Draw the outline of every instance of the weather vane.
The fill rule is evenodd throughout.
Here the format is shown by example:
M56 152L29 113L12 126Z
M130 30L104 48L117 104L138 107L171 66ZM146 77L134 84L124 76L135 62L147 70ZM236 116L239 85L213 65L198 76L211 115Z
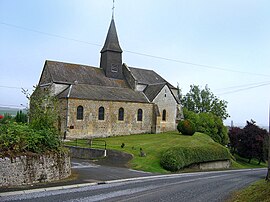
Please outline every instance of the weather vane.
M114 7L115 3L115 0L113 0L112 15L112 19L114 19L114 13L115 5Z

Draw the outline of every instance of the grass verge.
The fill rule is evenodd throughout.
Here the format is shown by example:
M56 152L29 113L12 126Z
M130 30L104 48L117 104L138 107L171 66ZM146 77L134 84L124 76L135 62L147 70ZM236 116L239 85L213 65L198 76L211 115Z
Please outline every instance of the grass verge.
M258 165L258 160L256 159L252 159L250 163L248 163L248 159L243 158L235 154L234 156L235 160L232 159L232 168L234 169L238 169L255 168L263 168L267 167L267 163L263 162L262 161L260 165Z
M238 191L234 193L230 199L229 198L228 202L247 202L245 201L252 202L259 202L257 201L264 202L270 202L270 182L267 183L265 180L261 180L257 182L244 189Z

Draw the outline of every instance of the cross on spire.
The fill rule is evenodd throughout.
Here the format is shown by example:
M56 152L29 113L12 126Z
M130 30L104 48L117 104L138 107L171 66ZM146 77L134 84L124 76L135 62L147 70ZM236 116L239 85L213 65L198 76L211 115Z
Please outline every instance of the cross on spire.
M114 19L114 15L115 5L115 0L113 0L112 15L112 19Z

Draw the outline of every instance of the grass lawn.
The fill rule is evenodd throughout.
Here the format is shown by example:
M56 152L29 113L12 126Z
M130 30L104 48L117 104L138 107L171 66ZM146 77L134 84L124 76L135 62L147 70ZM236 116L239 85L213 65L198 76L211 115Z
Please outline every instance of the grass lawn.
M134 169L146 171L150 172L165 173L169 173L160 166L160 159L162 152L166 150L171 147L180 146L187 147L191 148L197 146L208 147L218 149L226 149L219 144L214 142L209 136L201 133L196 133L192 136L187 136L181 135L177 132L166 132L168 133L154 134L145 134L124 136L120 136L104 138L98 138L95 140L105 140L107 144L107 149L119 150L128 153L133 154L134 157L130 163L130 167ZM139 157L141 147L146 154L146 157ZM83 141L78 141L78 146L85 146L85 140ZM75 140L70 142L66 142L67 145L75 145ZM120 148L123 142L125 144L124 148Z
M232 197L227 201L231 202L247 202L245 201L252 202L270 202L270 182L267 183L265 180L261 180L257 182L242 190L235 192Z

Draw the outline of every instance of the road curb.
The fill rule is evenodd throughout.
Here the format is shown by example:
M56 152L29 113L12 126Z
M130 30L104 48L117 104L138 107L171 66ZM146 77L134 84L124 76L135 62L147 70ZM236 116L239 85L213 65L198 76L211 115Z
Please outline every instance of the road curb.
M52 191L68 189L74 188L78 188L86 186L91 186L96 185L99 183L97 182L93 183L88 183L78 184L62 186L50 187L46 188L42 188L26 190L19 191L9 192L0 193L0 197L11 196L25 194L35 193L40 192Z

